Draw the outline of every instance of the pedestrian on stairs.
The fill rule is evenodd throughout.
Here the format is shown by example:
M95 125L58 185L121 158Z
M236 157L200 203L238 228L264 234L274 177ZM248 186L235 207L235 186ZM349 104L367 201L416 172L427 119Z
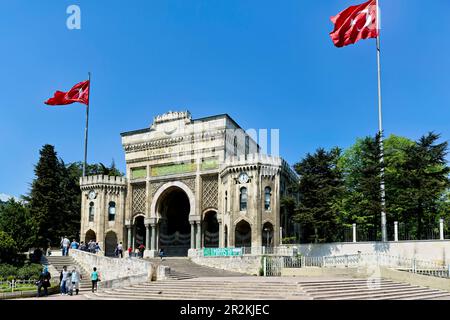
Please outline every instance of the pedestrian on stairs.
M133 250L131 246L128 248L129 259L130 258L132 257L132 252Z
M159 255L161 259L161 262L163 260L164 252L163 248L160 248L159 253Z
M75 268L72 270L71 281L72 286L71 295L73 295L74 288L77 296L79 292L79 285L82 278L81 274Z
M96 266L95 268L94 266L93 271L91 274L92 287L92 291L94 294L94 288L97 291L98 286L97 285L98 281L100 281Z
M66 236L64 236L61 242L62 254L64 256L68 256L69 251L70 241Z
M66 284L68 277L69 272L67 270L67 266L63 266L63 269L60 274L60 289L61 295L67 295L67 288Z
M142 259L144 254L145 248L145 247L142 243L139 247L139 254Z
M95 242L91 240L90 240L88 245L88 249L90 253L95 253Z
M96 242L95 245L94 249L95 247L95 253L97 253L101 251L101 249L98 242Z
M116 255L121 257L119 258L123 258L123 245L121 241L117 246L117 252L118 254Z
M79 248L79 244L74 238L72 242L70 245L71 249L77 249Z

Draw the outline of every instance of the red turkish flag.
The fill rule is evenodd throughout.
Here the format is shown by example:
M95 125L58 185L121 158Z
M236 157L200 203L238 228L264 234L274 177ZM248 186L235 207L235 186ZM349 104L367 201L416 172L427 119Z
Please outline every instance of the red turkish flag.
M352 6L339 13L339 14L331 18L331 20L335 26L334 30L329 34L336 47L342 47L348 45L353 44L362 39L375 38L379 35L379 31L377 27L378 23L378 19L377 0L370 0L363 4Z
M89 88L90 84L89 80L86 80L77 84L71 88L68 92L56 91L53 97L44 102L45 104L50 105L65 105L70 104L76 102L82 103L88 105L89 103Z

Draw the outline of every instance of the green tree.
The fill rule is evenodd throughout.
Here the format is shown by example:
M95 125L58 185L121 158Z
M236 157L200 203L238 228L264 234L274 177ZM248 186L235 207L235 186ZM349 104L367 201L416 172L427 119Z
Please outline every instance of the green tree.
M363 139L358 139L354 145L345 152L339 163L345 177L345 185L346 189L342 204L342 223L347 224L357 223L360 227L359 229L365 232L367 237L373 239L376 235L381 208L380 187L380 169L381 171L379 140L378 137L367 137Z
M49 242L53 245L59 244L60 238L63 234L60 225L64 218L64 214L66 207L64 193L63 173L61 169L61 164L58 159L53 146L49 145L44 145L40 152L40 158L35 167L35 178L32 184L29 200L32 219L33 233L35 235L34 244L46 248Z
M358 228L369 239L381 239L381 211L380 174L381 170L379 140L379 136L360 138L345 151L338 164L344 173L346 190L342 203L342 223L348 225L357 222ZM401 195L404 191L399 184L406 174L400 167L406 160L406 149L415 143L412 140L391 134L384 142L384 176L386 192L386 209L388 224L392 225L394 220L398 222L398 215L403 205Z
M78 166L74 164L65 165L61 159L60 164L60 169L63 174L62 177L62 182L64 202L64 207L62 217L59 228L61 236L63 234L71 238L79 239L79 235L81 218L81 194L79 182L81 173Z
M304 159L293 166L300 177L300 181L298 187L299 199L299 203L296 209L295 220L302 224L303 237L318 242L329 242L335 240L337 233L338 225L339 205L344 187L343 176L341 171L337 164L342 151L338 148L334 148L330 151L326 151L320 147L313 155L308 153Z
M418 239L422 239L426 237L426 229L436 227L439 219L438 214L443 205L442 201L446 201L445 196L450 184L449 177L450 168L448 166L445 159L448 151L448 142L437 143L441 136L432 132L423 136L412 145L406 148L406 160L400 165L398 170L402 172L403 176L398 182L398 187L404 191L399 195L402 206L399 210L399 218L408 225L415 234Z
M13 237L16 244L18 250L22 252L27 250L31 246L32 238L32 221L29 208L26 205L11 198L4 205L0 206L0 231L6 232L8 234Z
M5 263L9 263L13 261L15 256L16 256L17 250L17 246L13 238L7 233L3 231L0 231L0 263L4 264Z

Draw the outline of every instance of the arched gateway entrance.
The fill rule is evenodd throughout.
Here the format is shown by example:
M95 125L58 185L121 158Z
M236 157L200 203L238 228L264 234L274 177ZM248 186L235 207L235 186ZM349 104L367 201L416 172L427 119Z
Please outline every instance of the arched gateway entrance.
M189 221L189 217L191 205L188 196L184 190L176 186L173 186L166 189L159 198L157 206L157 211L160 217L159 232L159 247L164 250L165 255L172 256L186 256L189 248L190 248L191 234L191 227Z

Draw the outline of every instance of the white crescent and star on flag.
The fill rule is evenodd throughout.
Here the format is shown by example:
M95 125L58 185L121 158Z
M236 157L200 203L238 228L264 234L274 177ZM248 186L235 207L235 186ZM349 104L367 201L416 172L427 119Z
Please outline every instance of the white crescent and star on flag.
M357 13L357 17L355 19L351 19L351 27L354 27L358 21L359 21L364 17L360 14L364 13L366 18L366 21L364 25L361 29L359 28L356 29L359 31L360 31L369 26L370 26L373 20L373 17L368 8L365 9Z

